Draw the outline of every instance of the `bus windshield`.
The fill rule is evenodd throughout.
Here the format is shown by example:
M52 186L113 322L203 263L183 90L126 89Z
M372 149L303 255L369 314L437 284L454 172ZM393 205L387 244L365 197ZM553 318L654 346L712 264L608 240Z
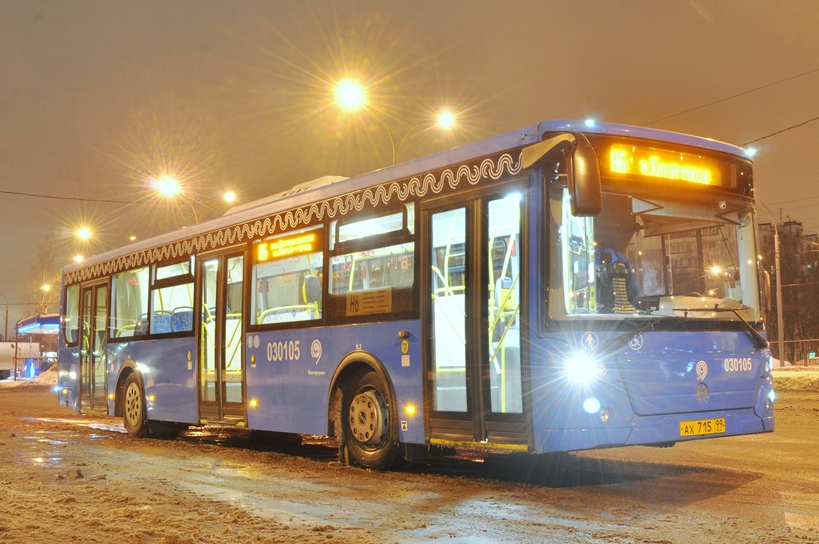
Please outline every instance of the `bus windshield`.
M550 278L549 315L554 319L593 315L625 317L677 316L694 318L758 320L761 315L758 289L752 208L741 202L729 203L724 201L694 202L670 201L626 194L604 194L602 212L596 217L574 217L570 210L568 189L556 185L549 193L551 251L550 256Z

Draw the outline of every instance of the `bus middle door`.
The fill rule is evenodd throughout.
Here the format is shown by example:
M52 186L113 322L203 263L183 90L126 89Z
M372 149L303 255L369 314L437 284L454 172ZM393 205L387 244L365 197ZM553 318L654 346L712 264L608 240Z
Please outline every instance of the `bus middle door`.
M199 259L197 276L200 280L197 301L200 320L198 347L198 389L200 422L226 422L240 425L246 422L243 345L244 255L233 253L212 255Z
M521 322L522 267L520 236L522 201L520 188L514 188L465 200L460 208L449 199L445 209L428 208L423 215L426 229L427 276L425 282L425 332L428 348L425 356L428 404L432 409L428 419L431 442L443 444L450 442L487 443L519 449L527 449L528 437L523 398L524 363L520 348Z

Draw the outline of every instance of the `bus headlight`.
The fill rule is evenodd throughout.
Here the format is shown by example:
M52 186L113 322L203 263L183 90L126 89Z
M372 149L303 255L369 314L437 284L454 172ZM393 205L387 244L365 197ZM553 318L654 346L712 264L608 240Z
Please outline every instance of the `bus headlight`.
M599 363L593 355L583 352L578 352L565 361L564 371L566 379L573 384L581 386L586 386L595 381L598 377L606 374L606 370L605 366Z

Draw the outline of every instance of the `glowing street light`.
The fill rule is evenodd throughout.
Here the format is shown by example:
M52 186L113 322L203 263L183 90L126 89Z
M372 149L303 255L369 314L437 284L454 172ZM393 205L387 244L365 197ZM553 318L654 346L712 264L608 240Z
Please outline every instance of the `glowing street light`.
M180 181L175 177L167 174L151 180L151 186L159 196L169 201L174 201L179 198L185 201L189 206L193 213L196 225L201 221L193 204L187 197L185 193L185 189Z
M349 78L345 78L338 81L333 88L334 103L345 113L353 113L366 108L369 104L369 94L366 88L359 81ZM456 116L450 109L443 109L434 120L427 119L419 122L410 127L396 146L393 133L381 117L374 112L368 111L385 129L390 139L392 151L392 165L396 165L401 146L409 134L421 125L434 125L443 130L451 130L456 125Z
M456 116L451 110L445 109L438 114L436 121L436 124L442 129L446 130L450 130L454 128L456 121Z
M95 235L94 231L87 225L80 225L74 232L74 236L81 244L83 249L81 251L90 251L90 243L92 242L98 245L102 252L106 252L106 247ZM84 257L82 255L78 255L73 258L74 262L82 262Z
M168 175L164 175L154 180L153 187L161 196L168 198L172 198L184 193L181 183L174 177Z
M432 125L436 126L440 129L446 131L452 130L455 126L456 122L456 116L450 109L444 109L438 114L434 120L427 120L421 121L412 126L405 134L400 141L397 148L394 151L393 164L397 163L398 156L401 147L403 143L412 131L422 125Z
M368 105L368 94L367 90L359 81L349 78L343 78L335 84L333 91L335 102L343 111L352 112L357 111Z
M90 240L92 237L92 232L89 227L85 226L81 226L75 231L75 235L80 239L84 241Z

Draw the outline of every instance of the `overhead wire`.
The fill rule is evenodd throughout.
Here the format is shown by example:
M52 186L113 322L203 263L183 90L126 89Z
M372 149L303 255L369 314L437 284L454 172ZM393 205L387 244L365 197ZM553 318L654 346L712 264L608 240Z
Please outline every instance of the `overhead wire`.
M819 116L818 116L800 123L764 136L750 141L740 145L744 147L748 145L759 141L779 134L800 127L813 121L819 120Z
M819 67L800 74L783 79L764 85L739 93L689 109L643 124L642 126L648 126L671 118L698 110L745 95L776 85L812 74L812 73L819 72Z
M59 200L64 200L86 202L104 203L125 204L142 204L147 203L144 201L137 200L133 201L129 201L110 199L98 199L78 197L73 197L61 196L42 194L22 192L4 190L0 190L0 194L6 194L18 196Z

